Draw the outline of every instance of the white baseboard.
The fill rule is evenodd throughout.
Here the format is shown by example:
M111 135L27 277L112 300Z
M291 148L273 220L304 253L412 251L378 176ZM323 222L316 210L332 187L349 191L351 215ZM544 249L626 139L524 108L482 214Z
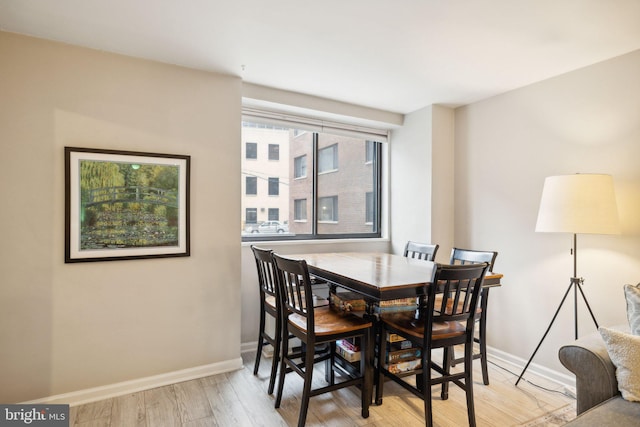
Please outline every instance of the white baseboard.
M254 341L247 343L241 343L241 353L256 353L258 341ZM263 348L263 353L266 357L270 357L273 353L273 348L269 345L264 345ZM293 338L290 342L290 346L297 346L301 344L298 338Z
M67 404L74 406L106 399L172 384L241 369L243 365L242 358L229 360L166 373L138 379L92 388L47 397L22 403L29 404Z
M575 376L564 374L559 372L534 363L532 363L528 366L527 371L523 377L524 379L529 374L533 374L537 375L562 386L569 389L575 389ZM493 361L515 373L519 376L524 368L527 361L513 355L487 346L488 360Z
M128 381L41 398L23 403L28 404L67 404L74 406L146 390L167 385L232 371L242 368L243 363L241 358L186 369ZM527 372L547 379L571 390L575 389L575 378L571 376L550 369L532 362L528 367ZM488 358L519 375L526 364L525 360L497 349L488 347ZM254 352L258 342L241 343L241 353Z
M252 341L254 342L245 343L241 343L241 353L254 352L256 351L257 346L258 342L256 341Z

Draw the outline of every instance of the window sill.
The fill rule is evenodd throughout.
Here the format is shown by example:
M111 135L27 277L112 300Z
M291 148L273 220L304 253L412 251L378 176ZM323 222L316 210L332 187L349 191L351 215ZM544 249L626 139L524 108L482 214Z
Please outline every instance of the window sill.
M267 243L271 246L295 246L299 245L303 246L310 245L337 245L353 243L373 243L371 242L381 243L390 242L390 239L386 237L379 237L375 238L350 238L346 239L342 238L330 239L320 239L298 240L268 240L257 242L245 241L247 242L241 242L241 247L249 247L252 245L258 245Z

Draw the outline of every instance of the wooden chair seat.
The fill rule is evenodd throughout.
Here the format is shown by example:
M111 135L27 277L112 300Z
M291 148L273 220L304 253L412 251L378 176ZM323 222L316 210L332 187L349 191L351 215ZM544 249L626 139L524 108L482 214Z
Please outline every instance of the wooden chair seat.
M335 311L328 306L315 308L314 313L314 321L315 335L320 336L348 333L371 327L372 323L364 320L358 316L352 315L345 315ZM304 333L307 333L307 318L296 313L289 315L289 324Z
M264 301L266 305L273 309L274 311L277 310L277 301L275 296L267 296Z

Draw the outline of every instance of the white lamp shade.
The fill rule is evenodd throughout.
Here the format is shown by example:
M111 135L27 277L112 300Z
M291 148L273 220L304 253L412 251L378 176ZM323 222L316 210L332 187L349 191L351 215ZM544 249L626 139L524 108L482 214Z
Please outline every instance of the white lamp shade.
M546 177L539 209L536 227L536 232L565 232L577 234L620 234L618 214L612 176L603 174L576 174Z

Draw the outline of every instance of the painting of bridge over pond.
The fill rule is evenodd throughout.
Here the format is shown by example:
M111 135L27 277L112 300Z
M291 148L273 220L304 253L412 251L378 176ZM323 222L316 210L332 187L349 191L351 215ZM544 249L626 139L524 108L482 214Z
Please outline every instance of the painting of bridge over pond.
M67 215L69 244L67 262L127 258L146 258L152 256L179 256L188 253L188 176L189 156L172 156L117 151L69 149L67 179L69 215Z

